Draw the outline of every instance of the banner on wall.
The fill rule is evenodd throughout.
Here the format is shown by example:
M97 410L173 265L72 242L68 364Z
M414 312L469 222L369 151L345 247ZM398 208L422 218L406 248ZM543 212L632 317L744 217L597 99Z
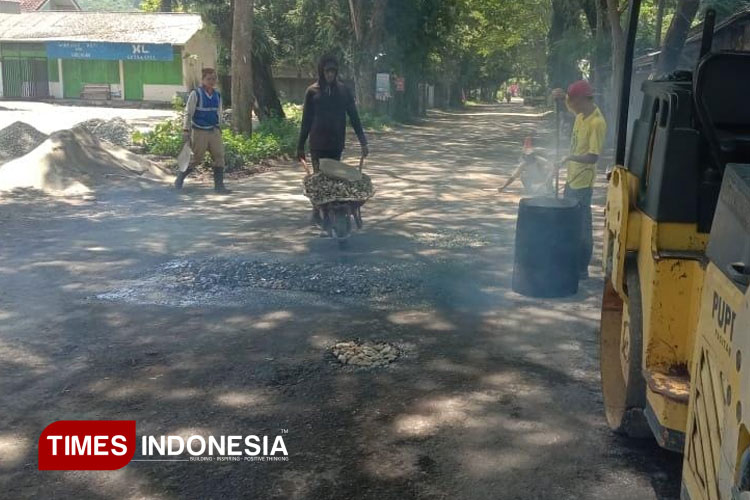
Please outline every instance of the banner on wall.
M397 92L404 92L405 90L405 81L404 77L396 77L395 80L395 88Z
M61 41L57 42L46 42L47 57L51 59L78 59L103 60L163 61L172 61L174 57L172 45L168 44L106 43L100 42L72 42Z

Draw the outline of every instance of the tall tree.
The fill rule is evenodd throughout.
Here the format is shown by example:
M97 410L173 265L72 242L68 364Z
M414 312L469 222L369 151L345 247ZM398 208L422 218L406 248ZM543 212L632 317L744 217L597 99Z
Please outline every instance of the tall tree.
M660 47L661 45L662 30L664 17L665 7L666 0L658 0L657 11L656 25L655 32L655 40L654 47Z
M252 112L254 100L253 93L252 56L254 0L234 0L233 11L233 22L231 52L232 68L232 82L231 86L233 107L232 120L232 127L237 132L252 135Z
M551 17L548 34L548 72L550 87L563 87L581 76L577 66L578 60L587 56L586 51L582 45L581 13L583 8L578 0L551 0Z
M621 4L619 0L607 0L606 3L608 20L611 32L612 64L612 77L613 81L611 102L617 102L617 98L621 85L624 66L625 48L626 39L624 30L622 24L622 14L627 11L629 3Z
M700 2L699 0L679 0L675 14L664 38L663 46L659 56L655 73L658 75L664 75L670 73L676 69L679 62L680 55L688 35L689 30L697 13Z
M160 0L159 3L160 6L159 11L162 12L172 12L172 0Z
M376 73L375 58L378 54L383 42L386 10L388 6L388 0L348 0L348 5L351 22L352 31L354 35L354 49L352 57L355 68L356 95L360 105L364 109L375 109L375 77Z

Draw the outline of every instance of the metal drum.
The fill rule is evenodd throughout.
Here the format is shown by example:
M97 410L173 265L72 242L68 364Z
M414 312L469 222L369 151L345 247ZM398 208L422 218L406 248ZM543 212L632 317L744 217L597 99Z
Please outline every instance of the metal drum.
M527 296L545 298L570 296L577 293L579 276L578 263L581 246L581 235L582 213L576 200L547 197L524 198L520 201L517 220L512 288L516 292Z

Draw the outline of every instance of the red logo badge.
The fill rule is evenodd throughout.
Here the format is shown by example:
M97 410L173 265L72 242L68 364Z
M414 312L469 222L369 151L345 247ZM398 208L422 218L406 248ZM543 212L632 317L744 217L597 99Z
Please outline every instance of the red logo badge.
M38 447L38 470L117 470L128 464L135 454L136 440L136 421L57 421L46 427L39 438Z

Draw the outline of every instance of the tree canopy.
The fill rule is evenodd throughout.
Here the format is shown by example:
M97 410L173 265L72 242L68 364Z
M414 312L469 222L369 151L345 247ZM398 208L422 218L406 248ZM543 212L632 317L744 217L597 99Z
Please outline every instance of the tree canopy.
M411 112L421 84L434 84L438 90L438 104L458 104L466 92L486 100L494 100L501 86L510 79L523 82L526 89L562 86L577 78L590 78L603 93L615 91L616 72L622 65L627 0L255 0L252 35L253 85L259 116L272 116L283 113L273 86L272 68L281 66L292 68L305 75L313 74L316 62L322 54L336 55L340 60L342 77L354 81L359 104L367 109L375 108L375 74L383 72L406 79L405 102L397 108ZM658 50L665 41L684 40L685 26L690 27L709 4L718 10L720 19L748 5L748 0L714 0L701 2L701 9L693 8L700 0L643 0L636 46L636 55ZM220 58L226 74L230 72L230 50L232 46L232 12L235 0L172 0L165 2L175 10L200 12L209 23L214 25L220 41ZM164 8L165 0L146 0L141 7L156 10ZM675 22L675 11L681 14Z

